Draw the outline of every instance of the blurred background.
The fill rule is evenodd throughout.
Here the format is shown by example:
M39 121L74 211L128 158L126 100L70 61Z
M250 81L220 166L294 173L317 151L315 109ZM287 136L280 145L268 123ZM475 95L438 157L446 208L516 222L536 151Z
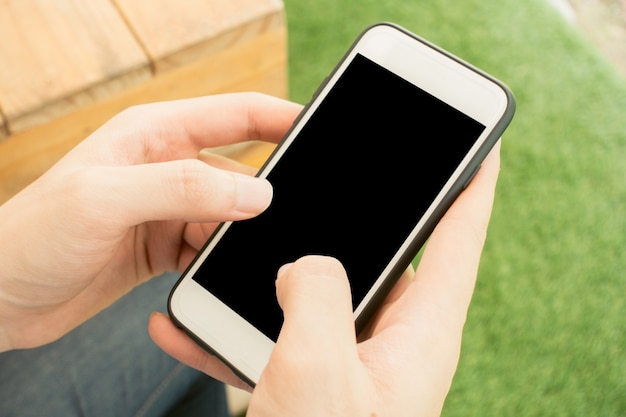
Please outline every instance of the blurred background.
M13 41L0 43L0 58L11 65L0 65L0 203L15 193L110 116L135 103L253 88L305 104L362 30L379 21L393 21L504 81L516 95L517 112L503 139L501 171L494 210L475 294L468 318L459 368L442 415L449 416L626 416L626 0L315 0L283 0L272 0L82 1L39 2L0 2L0 35ZM247 396L230 390L234 412L245 410ZM174 23L178 11L186 9L196 24ZM168 49L174 39L186 42L177 52ZM52 29L53 20L69 23ZM25 62L25 69L16 70L16 62ZM385 146L383 141L362 146ZM217 9L221 18L210 20ZM90 41L101 47L96 52Z
M503 138L501 171L495 206L476 291L466 328L460 365L443 416L626 416L626 103L624 19L626 4L619 1L591 1L503 0L496 1L476 0L319 0L312 2L285 0L288 21L290 97L304 103L360 31L372 22L388 20L399 24L496 76L511 88L517 99L517 114ZM363 146L385 146L374 143Z

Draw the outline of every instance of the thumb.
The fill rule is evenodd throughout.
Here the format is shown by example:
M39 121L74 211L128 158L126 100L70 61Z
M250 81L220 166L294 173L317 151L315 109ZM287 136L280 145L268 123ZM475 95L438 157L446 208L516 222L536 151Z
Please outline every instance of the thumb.
M337 349L353 346L356 348L356 341L349 283L344 268L335 258L316 256L308 256L282 267L279 272L276 284L278 301L284 313L284 323L277 345L277 349L282 344L289 344L289 352L306 352L313 355L317 349L321 359L326 359L337 354Z
M95 173L100 182L106 182L97 191L107 197L107 207L112 211L120 210L116 214L131 224L138 224L146 221L179 219L191 222L203 222L246 219L257 215L268 207L272 199L272 186L267 180L229 171L217 169L197 160L190 159L159 163L107 168L105 173Z
M350 403L349 397L358 391L349 381L365 381L367 377L360 372L349 285L345 271L339 262L332 258L317 256L307 256L280 268L276 284L278 301L284 313L284 323L269 361L257 385L250 403L250 415L302 415L303 403L308 409L308 415L329 415L327 406L331 405L337 416L337 408L342 409L341 405ZM320 402L319 398L324 398L327 402Z

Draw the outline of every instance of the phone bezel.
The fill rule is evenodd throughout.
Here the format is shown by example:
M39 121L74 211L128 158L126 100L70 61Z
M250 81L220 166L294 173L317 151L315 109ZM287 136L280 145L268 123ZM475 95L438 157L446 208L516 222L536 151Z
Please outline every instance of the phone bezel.
M361 54L451 105L486 126L485 130L446 184L442 191L378 280L355 311L357 329L363 327L383 296L412 259L417 248L425 242L440 217L472 178L483 159L509 123L514 110L514 99L504 84L447 52L394 24L380 23L369 27L360 35L327 79L322 83L285 137L257 175L265 178L355 56ZM206 349L221 358L231 369L252 386L257 382L269 358L274 343L192 279L193 275L219 239L228 230L229 222L220 227L195 259L171 292L168 307L173 320L201 345Z

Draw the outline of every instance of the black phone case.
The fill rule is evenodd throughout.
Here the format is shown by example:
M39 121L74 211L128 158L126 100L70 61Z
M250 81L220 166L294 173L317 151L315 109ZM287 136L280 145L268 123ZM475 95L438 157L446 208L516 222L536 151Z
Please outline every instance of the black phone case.
M304 114L308 111L309 107L339 68L367 31L377 26L386 25L394 28L402 32L433 49L445 55L473 71L490 80L501 88L507 97L507 107L503 115L469 164L437 207L420 232L411 242L408 249L402 256L396 265L359 316L355 319L355 327L358 334L365 328L391 289L424 245L440 220L459 195L469 184L479 169L482 162L488 154L512 120L516 108L514 96L508 87L499 80L450 53L396 24L388 22L381 22L369 26L358 36L332 71L319 86L292 125L285 137L289 136ZM172 290L168 302L168 308L173 322L179 327L186 331L189 336L207 351L221 359L237 375L253 387L255 383L229 362L218 352L187 330L184 325L176 318L171 309L171 295L178 286L179 280ZM285 144L284 139L276 147L259 172L263 171L268 164ZM198 255L205 250L203 246ZM196 263L196 258L190 265ZM184 277L187 271L181 276Z
M397 281L424 245L440 220L459 195L469 184L478 171L482 162L511 122L516 108L513 93L504 83L456 56L396 24L388 22L381 22L369 26L358 36L332 71L324 80L317 89L292 126L297 126L300 119L308 110L310 103L314 101L360 40L370 29L382 25L390 26L402 32L433 49L447 56L498 85L506 93L508 105L505 112L479 150L428 220L424 227L410 244L410 248L403 256L363 311L356 319L355 323L357 334L362 331L380 306L386 296ZM269 161L279 149L281 143L267 161ZM290 130L286 136L290 135Z

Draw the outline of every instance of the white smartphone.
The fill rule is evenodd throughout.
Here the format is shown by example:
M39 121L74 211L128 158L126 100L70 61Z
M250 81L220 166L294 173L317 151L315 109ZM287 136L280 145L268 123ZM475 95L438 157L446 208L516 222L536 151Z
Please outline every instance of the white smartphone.
M274 281L279 267L308 254L321 254L335 257L345 266L351 286L356 330L360 331L399 277L416 255L444 213L473 177L485 157L512 119L515 106L512 94L503 83L400 27L389 23L380 23L369 27L360 35L338 65L317 91L258 174L271 182L275 194L267 211L251 220L222 223L170 293L169 308L172 319L204 348L216 355L252 386L256 384L267 362L281 328L282 313L276 300Z

